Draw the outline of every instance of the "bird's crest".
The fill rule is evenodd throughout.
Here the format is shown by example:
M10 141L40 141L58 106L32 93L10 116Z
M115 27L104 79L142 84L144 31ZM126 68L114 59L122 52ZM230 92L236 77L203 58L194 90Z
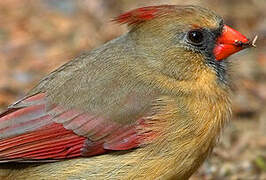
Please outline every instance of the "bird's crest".
M135 25L137 25L149 20L151 20L155 18L169 13L173 7L174 6L168 5L162 5L158 6L151 6L139 8L125 13L113 19L113 21L123 24L126 24L130 26Z

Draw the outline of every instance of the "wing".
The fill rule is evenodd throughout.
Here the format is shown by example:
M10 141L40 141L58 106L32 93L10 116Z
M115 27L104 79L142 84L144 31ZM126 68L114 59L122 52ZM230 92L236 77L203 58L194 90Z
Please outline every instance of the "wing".
M12 161L55 160L80 156L90 156L104 153L108 151L117 150L126 150L142 146L148 138L142 138L151 136L147 119L150 115L150 109L154 100L161 93L154 87L150 81L143 80L141 77L146 74L151 75L155 73L150 67L145 64L143 59L136 56L134 45L127 40L127 36L121 36L121 37L106 44L99 48L84 54L65 64L44 78L25 98L14 104L5 112L0 115L0 161Z
M141 117L131 124L122 124L103 117L72 109L67 109L55 104L48 106L47 99L45 93L39 93L23 100L17 103L11 108L0 115L0 162L19 161L56 160L81 156L91 156L100 154L115 150L126 150L138 147L144 142L145 137L151 136L150 132L144 132L145 120ZM137 129L142 129L141 134Z

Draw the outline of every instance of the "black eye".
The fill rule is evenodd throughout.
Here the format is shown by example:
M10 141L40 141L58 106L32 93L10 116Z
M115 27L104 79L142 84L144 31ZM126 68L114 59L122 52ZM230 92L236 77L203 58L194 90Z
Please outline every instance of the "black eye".
M187 38L189 42L195 45L201 45L201 44L204 40L204 36L202 31L200 30L192 30L188 32Z

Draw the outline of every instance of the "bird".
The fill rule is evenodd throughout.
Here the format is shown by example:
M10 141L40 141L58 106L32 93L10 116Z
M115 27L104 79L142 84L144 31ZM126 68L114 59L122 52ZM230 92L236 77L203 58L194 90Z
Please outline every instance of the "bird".
M231 119L231 94L228 56L252 46L251 41L239 32L224 23L223 19L213 11L199 6L189 5L158 5L142 7L132 10L114 18L114 22L121 24L127 24L129 31L97 48L82 54L58 68L45 77L20 100L10 105L0 116L0 171L1 179L145 179L188 179L200 166L211 153L219 138L225 126Z

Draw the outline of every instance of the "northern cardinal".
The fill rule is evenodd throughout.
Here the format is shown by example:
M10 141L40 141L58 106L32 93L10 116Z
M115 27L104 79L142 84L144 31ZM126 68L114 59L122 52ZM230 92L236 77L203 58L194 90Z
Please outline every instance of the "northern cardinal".
M130 28L129 32L99 47L76 58L54 71L46 77L22 99L12 105L0 115L0 159L2 163L0 171L7 179L178 179L184 180L189 178L211 152L223 127L230 119L231 114L229 81L227 73L228 63L225 59L230 55L251 46L251 42L244 36L237 31L224 24L223 19L210 10L196 6L186 6L163 5L145 7L137 9L121 15L115 19L116 22L128 24ZM36 162L39 164L23 164L18 166L17 162ZM41 163L39 162L59 161L52 163Z

